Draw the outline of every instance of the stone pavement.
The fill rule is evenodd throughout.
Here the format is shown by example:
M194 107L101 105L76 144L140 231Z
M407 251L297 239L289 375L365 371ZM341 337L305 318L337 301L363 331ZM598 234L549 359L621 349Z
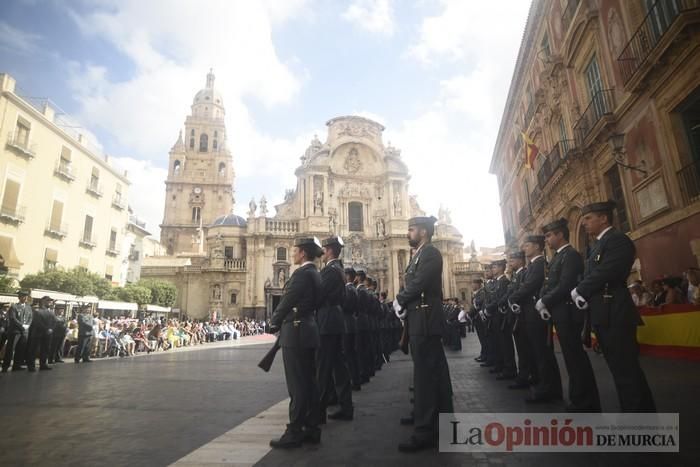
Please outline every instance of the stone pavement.
M681 413L681 455L563 454L482 454L422 452L412 455L398 453L396 444L410 435L411 428L398 425L398 419L410 412L408 387L411 377L411 361L399 352L360 393L353 393L357 414L354 422L332 422L324 427L322 444L288 452L268 450L268 440L280 434L286 420L286 392L280 355L268 374L255 367L270 345L267 335L263 345L241 345L203 346L187 351L159 353L137 358L112 359L91 364L58 364L52 372L0 374L0 413L3 421L0 439L0 465L62 465L93 466L98 465L163 466L178 462L189 467L200 466L248 465L275 466L471 465L554 466L637 466L700 465L700 451L696 433L700 432L700 407L695 396L700 393L700 365L691 362L643 358L643 363L660 411ZM457 412L527 412L533 409L523 402L524 393L511 391L472 360L477 348L473 333L465 339L463 352L448 353ZM605 411L617 411L616 395L602 356L592 355ZM562 411L562 405L540 406L539 411Z

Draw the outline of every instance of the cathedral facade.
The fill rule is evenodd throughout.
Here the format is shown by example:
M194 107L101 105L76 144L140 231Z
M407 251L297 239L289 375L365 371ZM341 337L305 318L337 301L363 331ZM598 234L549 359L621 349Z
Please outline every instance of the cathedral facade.
M264 196L257 201L251 199L245 218L234 214L233 186L234 180L233 159L226 146L223 101L214 88L214 75L209 73L206 88L198 92L185 123L185 138L181 134L171 152L161 239L169 256L152 258L142 267L142 277L156 277L174 282L179 291L176 307L193 319L212 315L268 317L281 297L284 285L292 273L291 254L294 239L299 236L315 235L321 239L332 234L341 235L345 242L342 258L345 264L364 268L378 280L379 288L392 297L399 291L410 255L406 234L410 217L424 214L414 196L409 195L409 172L399 150L382 141L383 125L362 117L346 116L329 119L324 143L315 137L303 155L296 171L296 187L286 190L283 202L271 210ZM450 222L448 211L441 209L434 242L444 255L443 292L446 297L458 296L454 273L456 264L462 261L462 236Z

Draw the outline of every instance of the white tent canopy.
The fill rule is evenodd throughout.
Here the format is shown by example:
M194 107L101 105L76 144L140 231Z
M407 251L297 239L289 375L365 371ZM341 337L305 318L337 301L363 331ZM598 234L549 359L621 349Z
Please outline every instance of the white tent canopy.
M113 310L134 311L138 311L138 305L135 303L123 302L103 300L99 300L98 303L98 309L103 310Z
M167 313L171 312L171 307L164 307L150 304L146 306L146 311L149 312L163 313Z

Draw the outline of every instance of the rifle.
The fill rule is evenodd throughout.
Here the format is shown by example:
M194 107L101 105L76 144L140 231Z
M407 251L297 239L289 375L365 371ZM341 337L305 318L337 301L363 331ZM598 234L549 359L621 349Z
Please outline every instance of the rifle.
M401 351L405 354L409 354L409 344L408 321L404 319L403 323L403 327L401 337L399 343L399 347Z
M275 342L272 347L261 360L257 365L264 371L268 373L277 353L280 348L280 337L278 336Z

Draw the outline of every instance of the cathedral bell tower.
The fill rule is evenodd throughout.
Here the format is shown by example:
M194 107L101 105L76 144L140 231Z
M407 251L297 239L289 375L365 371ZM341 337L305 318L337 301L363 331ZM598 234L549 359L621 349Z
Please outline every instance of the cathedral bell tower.
M184 136L181 129L178 139L170 151L163 222L161 226L161 244L165 246L169 255L188 254L198 254L206 250L204 243L206 237L205 230L216 218L232 212L234 204L233 190L234 174L232 156L226 145L225 110L221 94L214 88L215 76L211 70L207 75L205 88L196 93L191 108L191 114L186 117Z

